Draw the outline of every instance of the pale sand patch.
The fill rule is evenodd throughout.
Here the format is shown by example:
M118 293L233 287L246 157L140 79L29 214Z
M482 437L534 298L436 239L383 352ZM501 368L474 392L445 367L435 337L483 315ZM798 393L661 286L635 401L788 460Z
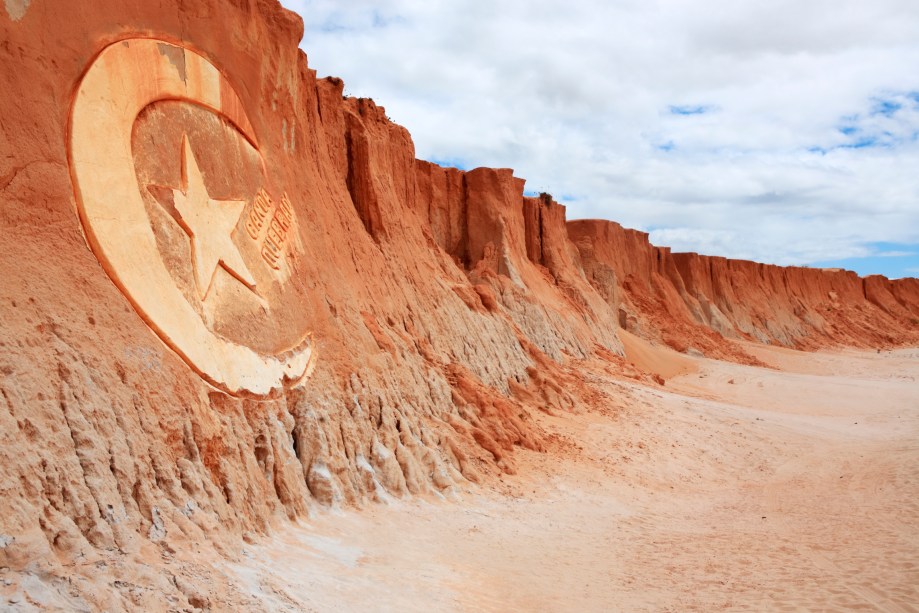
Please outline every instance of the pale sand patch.
M624 330L619 330L619 335L624 347L625 355L627 360L642 370L658 375L666 380L681 375L697 371L697 366L690 356L679 353L668 347L652 344L646 340L636 336Z
M919 351L801 354L765 347L756 356L784 372L693 358L699 371L674 378L661 390L615 380L605 383L631 399L625 410L541 418L544 426L583 448L542 454L522 452L519 476L507 477L491 491L465 492L455 501L402 501L313 518L308 525L283 531L270 542L247 548L246 561L226 568L269 608L278 610L469 611L670 611L751 610L760 611L919 610L919 355Z

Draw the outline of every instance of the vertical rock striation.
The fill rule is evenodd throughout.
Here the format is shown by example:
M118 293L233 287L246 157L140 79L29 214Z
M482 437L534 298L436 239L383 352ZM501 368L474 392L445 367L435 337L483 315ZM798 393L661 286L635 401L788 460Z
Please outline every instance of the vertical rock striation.
M597 220L578 220L567 223L571 239L579 248L586 272L594 279L615 276L622 290L617 303L622 326L648 338L660 339L680 351L693 347L711 356L748 361L737 347L724 339L744 339L802 349L836 346L877 348L915 342L919 335L919 320L915 316L919 300L916 279L889 280L880 276L859 277L851 271L777 266L690 253L673 253L667 248L652 246L645 233L625 229L612 222ZM593 284L599 289L604 283L596 280Z

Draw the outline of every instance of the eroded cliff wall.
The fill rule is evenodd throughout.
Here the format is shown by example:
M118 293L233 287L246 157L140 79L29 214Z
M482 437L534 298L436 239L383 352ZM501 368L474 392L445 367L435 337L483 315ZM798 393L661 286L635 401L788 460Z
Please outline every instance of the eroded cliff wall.
M298 48L303 24L274 0L110 1L103 6L33 0L0 14L0 300L0 566L54 575L59 564L105 550L137 555L207 539L222 548L281 519L307 516L315 505L355 504L396 495L449 493L454 484L497 471L514 471L513 447L543 448L546 438L531 418L532 411L562 409L597 399L573 368L580 360L601 359L624 368L618 327L715 357L751 360L726 338L749 338L807 348L833 343L869 346L918 340L919 283L677 254L649 245L646 236L608 222L566 222L564 208L549 197L524 197L524 182L505 169L456 170L416 160L410 135L371 100L344 98L341 80L317 77ZM301 384L288 371L267 386L235 370L245 356L268 369L297 349L303 330L315 354ZM85 118L126 112L98 90L145 105L118 135ZM230 219L225 235L211 243L189 207L194 195L219 219ZM157 309L167 293L188 302L192 328L161 321ZM131 286L152 264L173 276L163 286ZM138 207L125 235L117 232L129 206L113 195L130 188ZM99 594L98 607L142 606L146 601L124 588L121 602ZM127 187L105 151L135 164ZM166 584L157 587L192 602L195 591ZM215 351L195 357L198 330ZM86 174L100 179L102 193L88 194ZM162 255L155 263L140 256L142 244Z
M218 544L267 529L275 519L302 517L315 505L349 504L412 493L447 493L455 483L493 471L514 471L513 446L541 449L544 437L528 416L540 407L568 407L575 400L553 380L553 362L592 355L598 346L617 354L616 309L586 282L566 233L562 206L523 198L523 182L506 169L463 172L417 161L409 134L371 101L343 98L341 81L317 78L298 47L302 23L272 0L145 3L115 0L101 7L33 0L20 15L0 14L0 192L2 337L0 341L0 566L52 573L57 562L112 549L138 554L152 543L170 547L206 538ZM151 264L129 249L119 257L105 249L130 247L131 237L103 235L109 219L92 211L85 172L115 194L126 186L104 152L115 142L115 155L133 154L139 197L150 220L146 232L197 315L224 346L268 354L282 350L300 327L311 332L316 364L309 380L270 396L227 392L221 385L255 389L261 384L227 376L237 356L219 354L217 366L196 358L182 330L156 319L160 296L176 287L131 288L125 280ZM182 93L143 108L125 134L108 133L103 125L86 125L83 117L123 111L87 85L140 104L169 83ZM230 242L208 245L189 210L196 178L214 210L235 211ZM103 202L121 222L125 205ZM214 250L211 266L201 269L208 249ZM144 92L124 92L125 82Z
M615 223L601 220L577 220L568 222L569 235L580 251L585 270L592 279L615 277L622 291L611 302L618 305L620 323L624 328L650 339L658 339L682 352L692 348L710 356L749 362L753 360L728 339L743 339L804 349L832 346L879 348L919 341L919 320L916 316L919 299L916 279L889 280L878 275L861 278L851 271L776 266L689 253L673 253L667 248L650 245L647 233L626 229ZM593 282L598 287L609 284L606 280Z

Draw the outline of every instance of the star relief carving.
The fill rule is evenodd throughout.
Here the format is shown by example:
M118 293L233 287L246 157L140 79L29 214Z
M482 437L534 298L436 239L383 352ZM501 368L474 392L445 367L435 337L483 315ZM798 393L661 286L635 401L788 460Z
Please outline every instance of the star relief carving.
M216 200L210 197L187 136L183 134L182 151L182 189L172 189L177 216L176 220L190 238L193 269L199 298L202 302L207 298L219 266L254 292L256 283L231 237L247 203L243 200Z

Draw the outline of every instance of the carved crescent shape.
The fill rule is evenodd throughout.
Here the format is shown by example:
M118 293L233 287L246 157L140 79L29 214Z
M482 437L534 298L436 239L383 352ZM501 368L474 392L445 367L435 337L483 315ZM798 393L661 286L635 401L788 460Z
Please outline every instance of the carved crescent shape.
M97 57L84 76L75 95L71 116L70 159L78 210L88 244L114 283L118 286L144 320L191 368L215 387L235 395L275 396L284 388L304 381L312 371L314 358L311 335L306 335L296 347L279 355L266 356L212 333L185 298L163 262L143 201L133 161L131 139L135 119L144 108L159 100L184 100L200 105L226 118L255 146L254 130L233 87L213 64L196 52L164 41L151 39L129 39L107 46Z

